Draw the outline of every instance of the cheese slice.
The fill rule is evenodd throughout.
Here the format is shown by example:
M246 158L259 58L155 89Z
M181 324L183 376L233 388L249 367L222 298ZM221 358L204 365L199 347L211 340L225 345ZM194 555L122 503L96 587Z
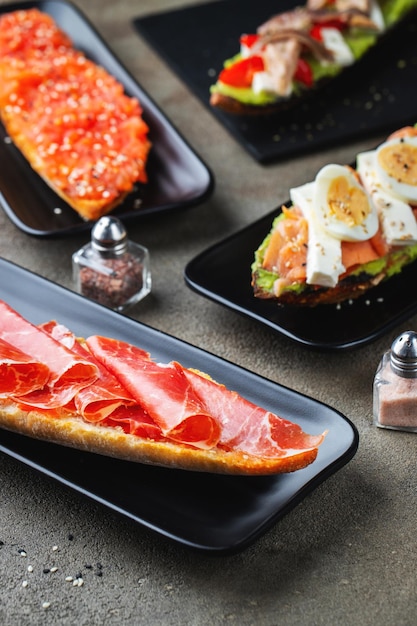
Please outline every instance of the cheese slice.
M333 53L333 63L336 63L342 66L348 66L354 63L355 59L354 55L350 47L346 43L342 35L338 29L334 28L329 28L323 27L320 31L322 36L322 40L325 47Z
M341 241L330 235L324 230L315 216L313 208L314 182L312 182L290 190L290 197L293 204L299 207L308 223L309 236L307 257L306 278L306 283L326 287L334 287L338 284L339 277L345 270L342 262Z
M377 27L380 32L382 32L386 29L385 22L381 8L376 0L370 0L370 16L372 20Z

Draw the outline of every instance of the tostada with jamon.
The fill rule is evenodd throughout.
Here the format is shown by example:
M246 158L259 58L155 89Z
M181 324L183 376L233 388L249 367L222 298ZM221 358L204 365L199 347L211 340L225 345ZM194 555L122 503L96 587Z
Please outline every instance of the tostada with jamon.
M393 133L377 149L357 154L355 169L347 165L330 164L320 169L314 181L290 190L291 201L273 221L272 228L255 252L255 259L252 265L252 284L255 297L274 300L278 303L302 306L336 303L359 297L372 288L396 274L417 258L417 125L405 127Z

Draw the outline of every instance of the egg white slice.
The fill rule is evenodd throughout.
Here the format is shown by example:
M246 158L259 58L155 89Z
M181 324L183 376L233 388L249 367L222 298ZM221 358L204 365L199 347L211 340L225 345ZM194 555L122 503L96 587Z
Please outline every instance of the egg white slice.
M363 241L369 239L377 232L379 224L377 212L367 191L358 181L354 174L346 166L330 164L323 167L318 173L315 180L313 207L317 220L321 223L325 231L334 237L343 241Z
M338 284L339 276L346 270L342 263L341 241L329 235L322 227L316 218L313 208L313 200L315 183L312 182L290 190L290 197L293 204L299 207L308 223L308 247L307 256L306 279L307 284L311 284L326 287L334 287Z
M361 179L368 192L371 196L379 214L382 230L387 243L391 245L408 245L417 243L417 223L411 208L409 204L393 196L383 188L377 173L376 163L376 150L357 154L356 167Z
M386 191L405 202L417 204L417 137L406 137L393 139L383 143L377 148L375 164L377 174L381 184Z

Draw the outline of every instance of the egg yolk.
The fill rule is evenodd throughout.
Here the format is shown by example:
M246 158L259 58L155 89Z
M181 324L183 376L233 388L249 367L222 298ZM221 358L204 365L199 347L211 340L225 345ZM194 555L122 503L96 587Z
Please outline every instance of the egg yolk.
M349 180L344 176L340 176L333 179L328 188L327 200L330 212L338 220L345 223L349 227L360 225L364 222L370 211L370 205L366 193L360 188L351 184Z
M381 166L389 176L393 178L399 182L414 186L417 186L417 146L399 142L395 144L386 146L379 151L378 158Z

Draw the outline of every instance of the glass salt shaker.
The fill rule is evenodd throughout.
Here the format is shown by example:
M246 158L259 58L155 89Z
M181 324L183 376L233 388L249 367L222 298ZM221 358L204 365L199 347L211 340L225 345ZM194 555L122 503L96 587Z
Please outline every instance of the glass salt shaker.
M417 333L413 331L406 331L394 340L390 349L383 356L375 374L373 393L373 411L374 423L377 427L413 432L417 432Z
M151 278L149 253L146 248L128 239L127 232L121 221L114 217L104 216L97 221L91 232L91 241L73 254L72 259L74 279L77 291L83 295L117 311L122 312L142 299L151 292Z

